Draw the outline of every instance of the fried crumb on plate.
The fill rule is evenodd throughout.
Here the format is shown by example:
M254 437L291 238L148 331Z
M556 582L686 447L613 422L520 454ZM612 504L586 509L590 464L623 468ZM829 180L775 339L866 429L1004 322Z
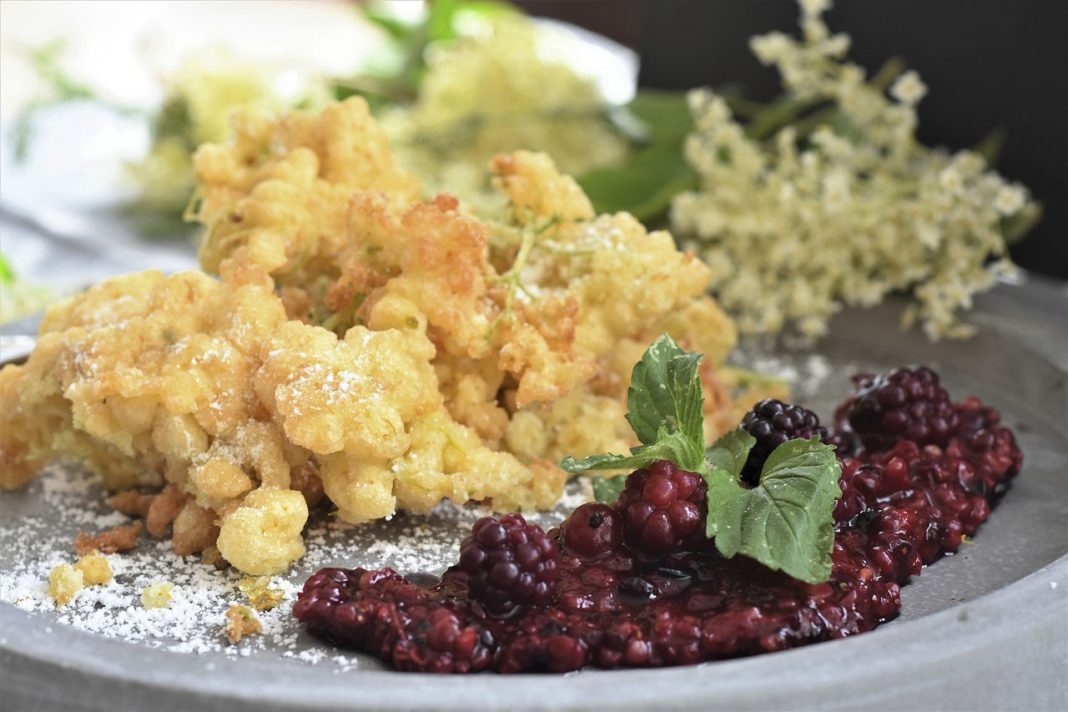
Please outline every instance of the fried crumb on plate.
M55 602L57 607L66 606L84 586L84 577L82 572L69 564L60 564L52 569L49 574L49 581L48 592Z
M117 511L128 516L142 518L146 517L150 507L157 495L142 493L135 489L129 489L117 493L108 498L109 505Z
M262 630L262 625L255 613L249 606L241 605L233 605L226 611L225 615L227 622L225 629L226 636L230 643L235 644L245 637L260 634Z
M145 609L167 608L170 606L174 584L170 582L160 582L148 586L143 590L140 596L141 602Z
M94 550L88 554L81 557L73 567L82 573L84 586L90 586L106 584L112 580L113 573L108 560L99 550Z
M95 535L90 535L84 531L80 531L73 542L76 553L80 556L85 556L95 551L108 554L131 550L136 547L138 538L143 528L143 524L139 519L126 525L120 525Z
M271 587L272 578L268 576L261 577L244 577L238 583L238 588L246 597L253 608L258 611L267 611L276 607L286 598L283 590Z

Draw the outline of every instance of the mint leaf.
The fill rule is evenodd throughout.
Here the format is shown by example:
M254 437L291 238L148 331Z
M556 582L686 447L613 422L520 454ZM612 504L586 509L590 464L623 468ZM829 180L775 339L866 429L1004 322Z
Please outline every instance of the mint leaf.
M657 460L669 460L684 469L695 470L704 467L703 404L703 390L696 367L702 355L683 351L666 333L651 344L633 370L627 399L629 411L626 417L641 445L631 449L630 455L605 454L577 460L569 456L561 462L561 468L572 474L593 470L635 469L645 467Z
M625 455L615 454L604 454L591 456L578 460L570 456L565 457L560 463L561 469L571 474L579 474L593 470L621 470L626 468L631 458Z
M625 485L626 478L625 474L612 477L592 477L592 484L595 501L599 502L611 504L617 501Z
M711 468L721 470L728 474L733 482L738 483L749 452L755 444L755 438L745 430L738 428L720 437L717 441L706 453L706 460Z
M669 432L662 428L655 444L632 447L630 455L609 454L590 456L579 461L569 456L563 459L560 464L561 468L573 475L592 470L607 470L638 469L646 467L658 460L668 460L685 469L697 469L703 462L703 452L699 441L693 441L680 432Z
M641 443L651 445L659 441L662 432L670 433L679 432L696 443L699 449L703 450L703 392L696 368L702 354L685 352L665 333L649 346L633 370L627 400L629 411L626 418ZM683 462L677 462L678 466L687 467ZM697 466L692 461L689 466Z
M745 458L738 459L742 446L748 451L744 438L729 433L713 447L708 456L710 471L704 474L708 485L708 506L707 535L714 538L717 549L728 559L740 553L757 561L774 570L780 570L795 578L810 583L824 582L830 575L834 533L833 511L835 499L841 495L838 484L841 471L833 447L824 444L818 439L789 441L774 450L765 464L757 487L750 489L741 486L738 478Z

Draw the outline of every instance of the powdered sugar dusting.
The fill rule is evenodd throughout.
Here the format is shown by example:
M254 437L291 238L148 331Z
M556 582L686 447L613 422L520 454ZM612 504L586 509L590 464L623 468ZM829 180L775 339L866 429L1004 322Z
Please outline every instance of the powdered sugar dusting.
M807 355L790 353L777 355L757 353L745 353L739 348L732 356L732 362L742 364L747 368L763 375L782 379L789 385L795 398L809 397L821 391L825 383L836 371L825 356L813 353Z
M322 566L381 568L387 566L416 579L440 575L456 558L459 542L476 519L489 513L485 508L443 502L425 517L399 514L390 521L354 527L325 514L313 519L304 535L309 552L288 574L272 578L271 586L285 591L284 601L273 610L257 612L264 631L232 645L225 638L225 612L231 605L248 603L236 585L243 575L233 570L220 571L201 563L197 557L176 557L168 542L142 537L136 550L107 556L115 577L109 584L83 588L67 606L57 609L47 592L48 572L57 565L76 561L72 540L79 529L94 533L129 521L106 506L104 493L89 474L75 465L54 464L41 474L26 490L0 496L0 513L5 523L0 529L0 547L5 564L0 577L0 601L48 620L96 634L177 653L221 653L232 657L281 656L305 663L334 665L339 670L381 666L377 661L332 648L304 634L290 612L297 593L307 576ZM588 487L574 483L554 511L529 517L547 527L560 523L566 513L589 498ZM174 583L170 607L146 610L139 599L146 586L162 582Z

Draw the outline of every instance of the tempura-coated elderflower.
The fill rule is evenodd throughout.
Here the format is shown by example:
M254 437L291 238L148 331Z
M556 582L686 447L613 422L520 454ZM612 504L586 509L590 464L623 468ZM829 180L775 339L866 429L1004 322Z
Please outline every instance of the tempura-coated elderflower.
M972 295L991 287L999 273L1014 268L1006 255L1006 234L1038 217L1026 189L990 171L981 155L967 150L952 154L925 147L916 140L916 105L928 90L914 71L901 74L886 93L874 82L867 82L862 68L846 59L850 37L830 34L820 15L831 5L827 0L802 0L802 40L776 32L752 38L751 47L761 63L776 66L793 106L824 109L777 130L766 138L735 120L723 99L704 89L689 95L696 126L686 145L686 156L701 178L701 188L678 195L672 206L672 224L678 232L693 239L714 272L713 291L743 332L773 334L787 330L810 340L825 334L829 317L844 305L872 306L894 291L907 291L914 300L903 315L906 325L919 320L929 338L968 336L973 328L961 322L959 312L972 306Z

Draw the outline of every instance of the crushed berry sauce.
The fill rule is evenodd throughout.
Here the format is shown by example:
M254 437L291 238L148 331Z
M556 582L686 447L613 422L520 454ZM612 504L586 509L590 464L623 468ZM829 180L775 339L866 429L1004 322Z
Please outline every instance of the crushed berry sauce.
M322 569L307 581L293 611L311 634L377 656L399 670L455 673L494 670L504 673L544 671L567 672L589 665L605 668L681 665L773 651L862 633L897 616L901 608L900 586L943 555L957 551L964 537L973 535L1023 463L1012 432L999 424L998 413L973 397L953 405L955 430L942 447L931 443L921 446L897 433L875 438L868 423L863 441L889 447L869 452L851 432L849 418L853 400L847 400L837 413L837 428L826 438L833 443L853 442L853 447L840 447L842 495L835 508L836 531L831 579L811 586L740 556L728 561L717 554L709 542L651 560L620 533L625 518L609 505L583 505L563 525L546 533L560 549L555 587L548 606L518 606L505 618L492 614L471 593L464 568L454 565L432 588L414 584L392 570Z

